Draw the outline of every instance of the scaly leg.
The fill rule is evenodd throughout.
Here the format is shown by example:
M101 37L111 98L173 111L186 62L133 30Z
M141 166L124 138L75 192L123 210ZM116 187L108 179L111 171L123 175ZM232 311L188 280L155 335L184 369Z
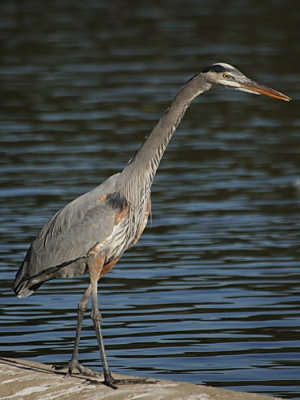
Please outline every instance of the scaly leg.
M75 341L73 350L72 357L68 364L68 371L66 376L71 376L75 368L83 375L96 377L100 375L92 370L81 365L78 360L78 353L79 349L80 337L82 326L82 322L85 310L86 310L88 301L91 295L92 291L92 285L90 284L80 300L78 304L77 311L77 323Z
M113 388L116 388L115 384L108 365L104 344L102 332L101 327L101 315L98 306L97 281L92 281L92 309L91 318L93 321L97 339L98 344L101 358L104 377L104 384Z
M141 383L139 384L152 383L156 383L156 381L149 381L145 378L119 379L115 379L112 375L108 365L104 344L102 332L101 327L101 315L98 306L97 281L92 281L92 310L91 317L93 321L97 338L98 343L101 357L104 377L104 384L112 388L117 389L117 385L128 384L134 384Z

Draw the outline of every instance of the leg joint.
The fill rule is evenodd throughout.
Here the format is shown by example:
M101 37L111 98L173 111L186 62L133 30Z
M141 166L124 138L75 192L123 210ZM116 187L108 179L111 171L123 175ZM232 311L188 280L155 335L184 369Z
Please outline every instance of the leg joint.
M100 312L99 309L92 309L91 315L91 319L92 319L94 323L99 323L100 325L102 317Z
M88 297L82 297L78 303L78 307L77 305L78 311L79 311L84 313L87 307L88 299Z

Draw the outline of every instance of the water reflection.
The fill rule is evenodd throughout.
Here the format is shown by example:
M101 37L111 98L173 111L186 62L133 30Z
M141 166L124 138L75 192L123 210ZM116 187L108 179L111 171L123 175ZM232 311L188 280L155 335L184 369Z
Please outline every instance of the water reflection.
M151 6L131 1L116 14L117 3L86 2L78 7L65 1L47 2L2 2L1 34L5 42L1 66L2 86L1 146L3 150L0 199L3 212L0 216L2 299L1 316L1 355L61 363L67 361L73 344L76 304L87 283L87 278L51 282L40 288L36 295L20 301L10 294L12 279L28 245L46 219L68 201L89 189L123 167L159 117L182 82L203 66L213 61L228 61L252 77L297 98L295 88L299 82L297 60L291 60L299 49L298 7L282 1L274 3L271 11L259 2L206 2L157 2ZM148 228L137 246L124 256L121 263L102 281L100 301L103 309L105 334L111 366L116 372L155 376L300 398L299 378L299 191L296 182L300 179L298 102L288 104L215 89L191 107L166 153L154 185L152 218ZM91 322L87 317L81 347L81 359L92 367L99 368L98 354Z

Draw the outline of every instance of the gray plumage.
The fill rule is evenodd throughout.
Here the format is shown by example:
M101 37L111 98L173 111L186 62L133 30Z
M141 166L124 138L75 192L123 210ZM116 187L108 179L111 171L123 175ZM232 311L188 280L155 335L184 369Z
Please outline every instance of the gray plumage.
M30 296L43 282L60 277L72 277L90 272L90 284L79 303L75 344L71 361L67 367L70 375L75 367L82 373L88 373L87 369L79 364L77 357L82 319L89 296L93 295L92 315L102 360L105 384L115 387L116 383L109 370L105 354L100 324L100 315L97 304L97 281L114 266L125 251L136 243L145 228L150 211L150 193L152 182L164 152L183 115L193 99L210 88L214 83L255 94L262 94L287 101L291 99L281 93L252 81L231 65L223 63L218 63L205 68L202 72L195 75L183 85L171 104L138 151L123 171L112 176L96 188L74 200L59 211L46 223L32 244L16 276L13 289L19 297Z
M53 216L44 226L30 247L24 261L19 270L15 282L15 291L22 297L30 295L33 291L45 281L53 278L62 277L71 277L84 274L87 268L87 258L90 250L98 244L104 242L112 233L115 226L113 217L118 208L117 203L113 206L107 201L101 201L101 197L105 194L116 192L116 185L117 177L121 174L116 174L109 178L105 182L89 192L82 195L71 202Z

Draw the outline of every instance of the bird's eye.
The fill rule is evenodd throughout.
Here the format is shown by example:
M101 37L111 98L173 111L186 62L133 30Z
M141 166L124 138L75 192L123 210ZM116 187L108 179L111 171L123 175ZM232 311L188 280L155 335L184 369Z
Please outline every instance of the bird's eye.
M229 79L232 77L228 74L224 73L223 76L224 79Z

